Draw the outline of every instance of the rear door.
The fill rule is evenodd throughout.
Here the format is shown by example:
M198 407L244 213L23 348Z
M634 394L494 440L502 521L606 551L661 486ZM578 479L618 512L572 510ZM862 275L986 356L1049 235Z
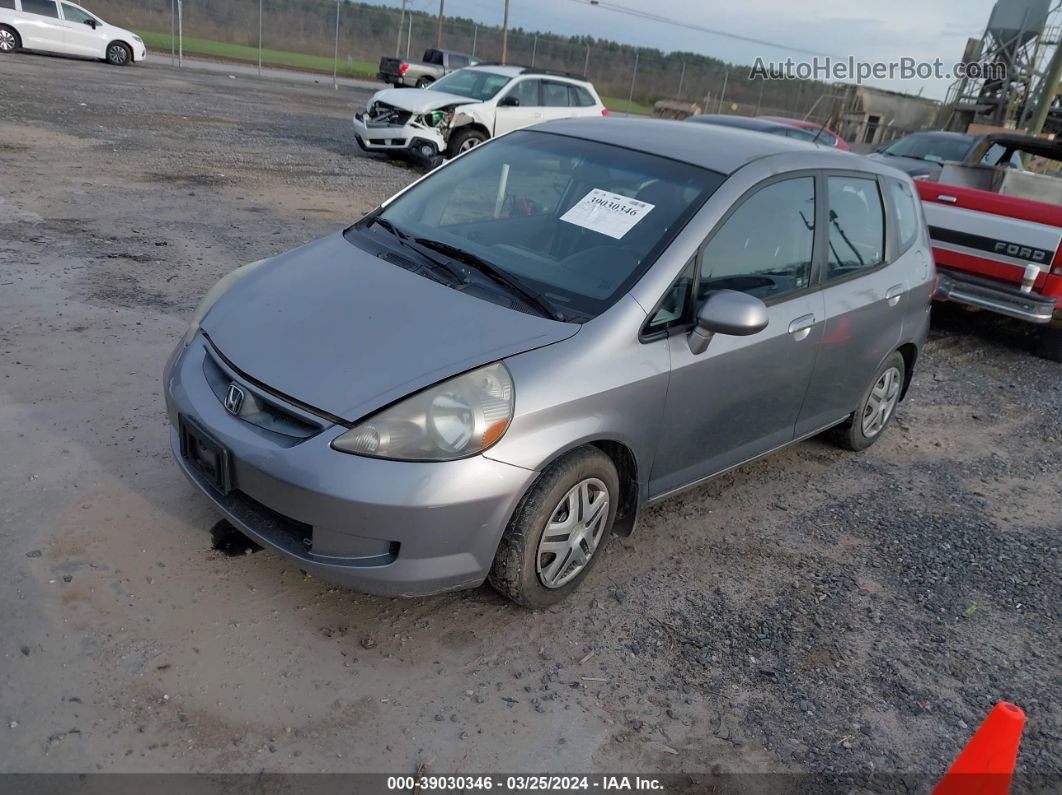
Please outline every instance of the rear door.
M695 263L696 300L682 317L671 295L663 301L645 331L666 334L671 360L671 373L660 437L650 478L650 496L657 497L724 470L791 441L810 378L822 333L823 301L813 286L816 210L816 184L813 174L772 178L746 194L712 234ZM761 298L768 306L769 324L762 332L745 337L716 334L702 354L692 354L687 337L690 323L697 309L712 292L724 289L738 290ZM654 325L671 326L661 333Z
M25 48L61 53L69 52L67 46L56 0L22 0L21 4L23 13L19 26L19 32Z
M814 371L796 429L796 436L806 435L844 418L856 409L883 360L899 346L906 308L910 300L908 274L917 271L916 259L923 256L919 247L910 245L901 251L888 220L885 179L861 172L831 172L820 176L820 192L826 198L825 215L819 219L827 231L825 261L821 277L826 320Z

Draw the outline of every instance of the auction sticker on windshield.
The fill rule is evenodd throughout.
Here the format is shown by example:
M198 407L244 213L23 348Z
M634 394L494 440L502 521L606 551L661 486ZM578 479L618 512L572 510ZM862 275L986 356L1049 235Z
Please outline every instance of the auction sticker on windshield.
M600 189L593 189L562 216L560 220L606 235L615 239L621 239L646 215L653 209L655 205Z

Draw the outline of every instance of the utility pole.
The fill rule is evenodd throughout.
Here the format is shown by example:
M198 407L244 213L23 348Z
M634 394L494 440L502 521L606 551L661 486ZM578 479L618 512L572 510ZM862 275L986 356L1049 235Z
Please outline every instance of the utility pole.
M685 59L682 62L682 68L678 88L678 99L683 99L683 89L686 72L687 65Z
M405 19L405 12L407 0L402 0L396 43L395 58L400 57L402 33Z
M504 0L504 10L502 35L501 58L501 64L507 64L507 49L508 27L510 0Z
M178 41L178 68L183 68L183 9L182 0L177 0L177 19Z
M723 101L725 97L728 82L729 74L729 69L725 69L723 85L718 102L717 113L721 113L722 109Z
M405 58L408 62L410 58L413 15L412 12L408 15L407 26L408 24L406 41Z
M533 46L532 50L530 66L533 68L535 64L536 55L537 51L538 35L536 34L533 41Z
M171 0L171 66L176 65L176 0Z
M337 90L338 86L337 78L338 62L339 27L340 19L340 4L341 0L337 0L336 5L335 45L334 55L333 76L333 88Z
M437 24L437 35L436 48L441 49L443 45L443 30L444 8L445 0L439 0L439 8Z
M262 56L263 38L262 34L263 28L263 0L259 0L259 14L258 37L258 76L261 77L262 73Z
M583 77L585 78L589 78L589 66L591 50L589 42L586 45L586 52L584 64Z
M472 43L471 52L471 56L475 57L477 39L478 33L478 24L474 24L473 36Z
M636 49L636 54L630 87L628 101L627 112L631 113L632 108L633 96L639 61L640 51Z
M1028 129L1030 135L1041 135L1051 107L1059 90L1059 85L1062 80L1062 40L1055 45L1055 51L1049 64L1041 84L1040 93L1035 110Z

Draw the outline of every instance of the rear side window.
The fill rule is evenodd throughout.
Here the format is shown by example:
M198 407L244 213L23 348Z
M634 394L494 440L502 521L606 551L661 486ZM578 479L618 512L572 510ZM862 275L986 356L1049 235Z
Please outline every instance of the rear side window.
M14 0L0 0L0 8L15 9Z
M570 85L571 101L571 105L579 107L590 107L596 104L594 97L585 87L576 85Z
M877 181L869 178L829 176L828 181L829 225L827 267L826 279L843 278L864 269L875 267L884 262L885 238L884 211Z
M724 289L738 290L765 300L773 299L808 288L810 281L814 241L815 201L815 185L813 177L798 177L770 184L746 199L714 235L701 253L698 298L702 300L712 291Z
M436 65L444 65L444 57L441 51L433 49L430 49L425 52L424 61L426 63Z
M543 105L547 107L569 107L569 96L567 84L548 81L543 81Z
M22 8L23 12L54 18L59 18L58 9L55 0L22 0Z
M899 254L903 253L914 243L918 236L919 224L915 200L909 185L898 180L889 179L887 184L896 220L896 227L898 242Z

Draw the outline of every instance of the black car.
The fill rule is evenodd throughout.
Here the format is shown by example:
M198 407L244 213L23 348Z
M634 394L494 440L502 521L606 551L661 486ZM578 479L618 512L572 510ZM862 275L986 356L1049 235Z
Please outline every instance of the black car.
M939 173L945 161L966 162L984 136L944 131L928 131L914 133L879 147L874 153L868 155L871 159L886 163L907 173L913 177L923 177L934 176ZM997 165L1008 151L999 144L991 146L981 160L984 164ZM1023 164L1019 155L1011 153L1009 165L1022 170Z

